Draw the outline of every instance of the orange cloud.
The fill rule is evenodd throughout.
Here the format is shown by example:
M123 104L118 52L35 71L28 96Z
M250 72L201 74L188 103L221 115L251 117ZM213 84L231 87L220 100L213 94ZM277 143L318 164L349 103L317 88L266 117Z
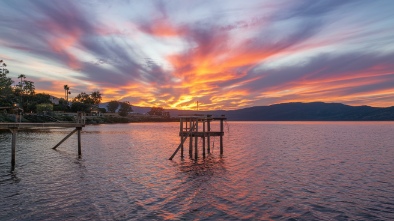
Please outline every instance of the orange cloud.
M394 92L386 88L375 88L357 91L358 88L366 88L371 85L378 85L385 82L392 74L393 67L382 62L364 68L352 69L348 63L338 66L341 62L326 63L317 61L306 68L304 64L299 64L287 69L288 73L268 70L258 72L255 68L271 59L284 58L289 55L296 55L302 57L303 53L330 46L335 46L337 42L346 42L358 29L347 30L343 29L328 37L322 37L317 34L320 30L320 23L307 24L286 36L266 34L262 32L266 26L272 25L267 18L255 25L242 22L221 26L215 23L204 25L185 24L179 25L171 20L162 7L159 14L160 18L140 24L129 21L121 22L137 33L129 33L117 30L113 27L102 26L94 30L95 34L107 37L125 34L124 45L100 44L90 43L91 56L96 56L100 53L119 56L121 61L127 64L111 63L90 69L84 87L91 91L99 89L103 93L104 102L112 100L129 100L132 104L142 106L162 106L166 108L194 109L196 101L199 101L201 109L232 109L269 103L295 101L350 101L358 99L381 105L386 103L387 97ZM65 60L70 68L80 68L82 64L72 51L76 48L83 49L80 41L88 34L82 26L70 26L57 22L43 22L41 26L51 30L51 34L47 36L51 49ZM149 40L155 41L156 46L161 40L176 39L179 53L168 54L163 58L170 67L166 69L158 65L153 67L141 67L138 60L143 58L144 50L127 43L131 37L147 37L145 48L151 49L150 53L155 54L155 49L149 48ZM61 96L63 83L55 82L49 91L53 89L53 94ZM111 77L122 79L108 83L103 81L112 80ZM68 19L74 22L72 14L68 13ZM380 99L380 101L372 101L371 97ZM254 34L247 36L246 31ZM280 19L277 23L286 23ZM284 65L276 69L284 69Z

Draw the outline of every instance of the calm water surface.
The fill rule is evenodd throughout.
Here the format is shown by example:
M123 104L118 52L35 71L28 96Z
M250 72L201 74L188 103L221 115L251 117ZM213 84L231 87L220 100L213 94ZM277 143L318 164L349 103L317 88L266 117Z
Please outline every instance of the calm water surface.
M0 220L215 220L394 220L394 122L229 122L224 139L224 157L219 156L219 139L214 140L213 154L196 162L186 158L182 161L178 154L173 161L167 160L179 144L178 123L142 123L90 126L84 128L82 136L82 157L77 159L76 139L75 135L55 150L50 149L68 133L71 129L53 129L49 131L22 132L18 134L16 172L10 172L10 149L11 137L9 133L0 133Z

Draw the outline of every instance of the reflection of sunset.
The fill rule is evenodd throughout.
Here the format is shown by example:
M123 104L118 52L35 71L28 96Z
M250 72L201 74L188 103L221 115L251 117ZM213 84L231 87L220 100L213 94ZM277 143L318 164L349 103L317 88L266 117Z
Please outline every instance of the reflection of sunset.
M316 3L310 6L311 14L298 9L306 7L300 3L268 2L251 1L246 4L231 0L225 5L216 2L196 3L142 3L135 8L121 4L105 7L110 19L102 15L103 5L85 4L65 2L54 4L29 3L28 21L21 12L7 15L12 19L23 21L17 24L6 24L6 29L18 28L18 32L9 31L1 33L0 50L6 55L13 79L19 74L24 74L37 85L36 90L59 97L63 96L62 86L66 84L71 86L71 98L81 92L99 90L103 95L103 102L114 100L130 101L133 105L146 106L161 106L165 108L194 109L198 100L201 110L216 109L232 109L293 101L308 102L312 101L339 102L354 105L392 106L394 75L394 49L390 43L393 36L390 28L394 22L387 19L391 12L381 10L383 6L378 3L340 4L327 7ZM19 3L10 3L6 11L19 10ZM380 13L367 13L370 19L365 22L365 15L359 11L380 11ZM339 14L342 22L336 21Z

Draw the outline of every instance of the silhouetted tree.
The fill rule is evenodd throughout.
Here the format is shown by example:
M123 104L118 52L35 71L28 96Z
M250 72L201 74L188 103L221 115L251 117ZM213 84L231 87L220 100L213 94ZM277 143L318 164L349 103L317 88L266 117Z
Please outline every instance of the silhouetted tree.
M34 95L35 93L35 87L34 82L30 81L28 81L24 80L23 83L22 90L22 94L25 95Z
M54 104L54 111L69 111L70 109L69 105L68 107L67 104L67 103L65 99L64 98L61 98L58 100L58 104Z
M123 102L119 102L120 104L119 115L124 117L128 115L128 113L132 111L132 108L129 102L127 101Z
M93 104L97 105L98 107L98 103L99 105L102 99L102 96L100 92L98 91L93 91L90 95L91 99L93 100Z
M82 92L76 96L73 100L73 102L78 102L86 104L94 104L94 102L92 98L91 99L90 95L84 92Z
M26 76L24 74L20 74L18 77L19 80L20 78L19 87L22 89L23 84L22 79L26 79Z
M88 94L84 92L82 92L76 96L73 100L71 108L72 111L81 111L90 112L90 111L94 106L94 108L98 108L98 106L102 99L102 96L100 92L99 91L95 91L90 94Z
M68 91L70 90L68 89L70 89L68 85L64 85L65 95L65 99L68 103L68 95L72 93Z
M46 104L51 103L50 95L49 94L41 93L37 93L39 94L28 95L24 95L24 98L25 102L23 104L23 108L25 112L37 112L37 105L42 104Z
M109 102L108 102L107 106L108 112L115 113L119 106L119 102L114 100Z
M49 103L44 103L40 104L37 104L36 107L36 112L38 113L42 113L49 112L53 111L53 104Z
M150 115L158 116L162 116L164 111L165 110L161 107L152 107L150 111L147 113Z
M71 105L71 111L73 112L82 111L86 112L90 112L91 106L91 104L84 103L75 101L73 101Z
M15 95L14 97L12 86L13 82L11 78L7 77L7 75L9 72L8 68L7 70L7 65L2 61L4 60L0 60L0 106L11 106L13 103L15 99Z
M102 96L100 92L99 91L95 91L90 94L88 94L84 92L82 92L76 96L73 100L73 102L79 102L87 104L96 105L97 105L101 102L102 98Z

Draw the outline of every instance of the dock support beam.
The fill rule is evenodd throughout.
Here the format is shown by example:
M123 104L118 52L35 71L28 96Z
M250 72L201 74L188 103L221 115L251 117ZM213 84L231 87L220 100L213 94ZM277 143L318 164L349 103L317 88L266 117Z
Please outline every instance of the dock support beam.
M220 155L223 155L223 143L224 127L223 123L227 118L223 115L219 117L212 117L212 115L194 114L196 115L180 115L180 127L179 134L181 142L180 142L179 146L175 152L170 158L170 161L179 149L181 149L181 157L184 158L184 152L183 150L185 141L189 138L189 158L192 160L198 161L199 155L198 143L201 142L202 149L201 152L203 158L206 158L207 154L211 154L211 137L220 136ZM216 130L212 131L211 126L211 122L217 120L219 121L220 131ZM201 122L200 131L198 126ZM201 136L202 140L198 141Z
M73 131L64 138L57 144L51 149L55 149L59 146L73 134L79 129L74 129Z
M57 144L51 149L55 149L59 146L71 136L76 132L77 132L77 136L78 152L78 156L81 156L82 155L81 146L81 133L82 127L76 127L76 129L75 129L71 132Z
M180 144L173 154L169 159L170 160L174 159L173 158L181 147L186 139L187 139L188 136L184 136ZM195 126L196 128L197 124L194 124L192 127L192 124L190 124L190 128L189 133L191 137L191 134Z
M78 131L78 154L81 155L81 131L84 126L84 113L79 113L79 119L77 119L77 123L73 122L69 123L68 122L64 123L22 123L18 122L12 123L0 123L0 130L9 130L11 133L11 171L14 171L16 163L16 147L18 131L23 129L54 128L52 127L59 128L77 128L74 130L59 142L53 149L55 149L71 136L74 133Z

